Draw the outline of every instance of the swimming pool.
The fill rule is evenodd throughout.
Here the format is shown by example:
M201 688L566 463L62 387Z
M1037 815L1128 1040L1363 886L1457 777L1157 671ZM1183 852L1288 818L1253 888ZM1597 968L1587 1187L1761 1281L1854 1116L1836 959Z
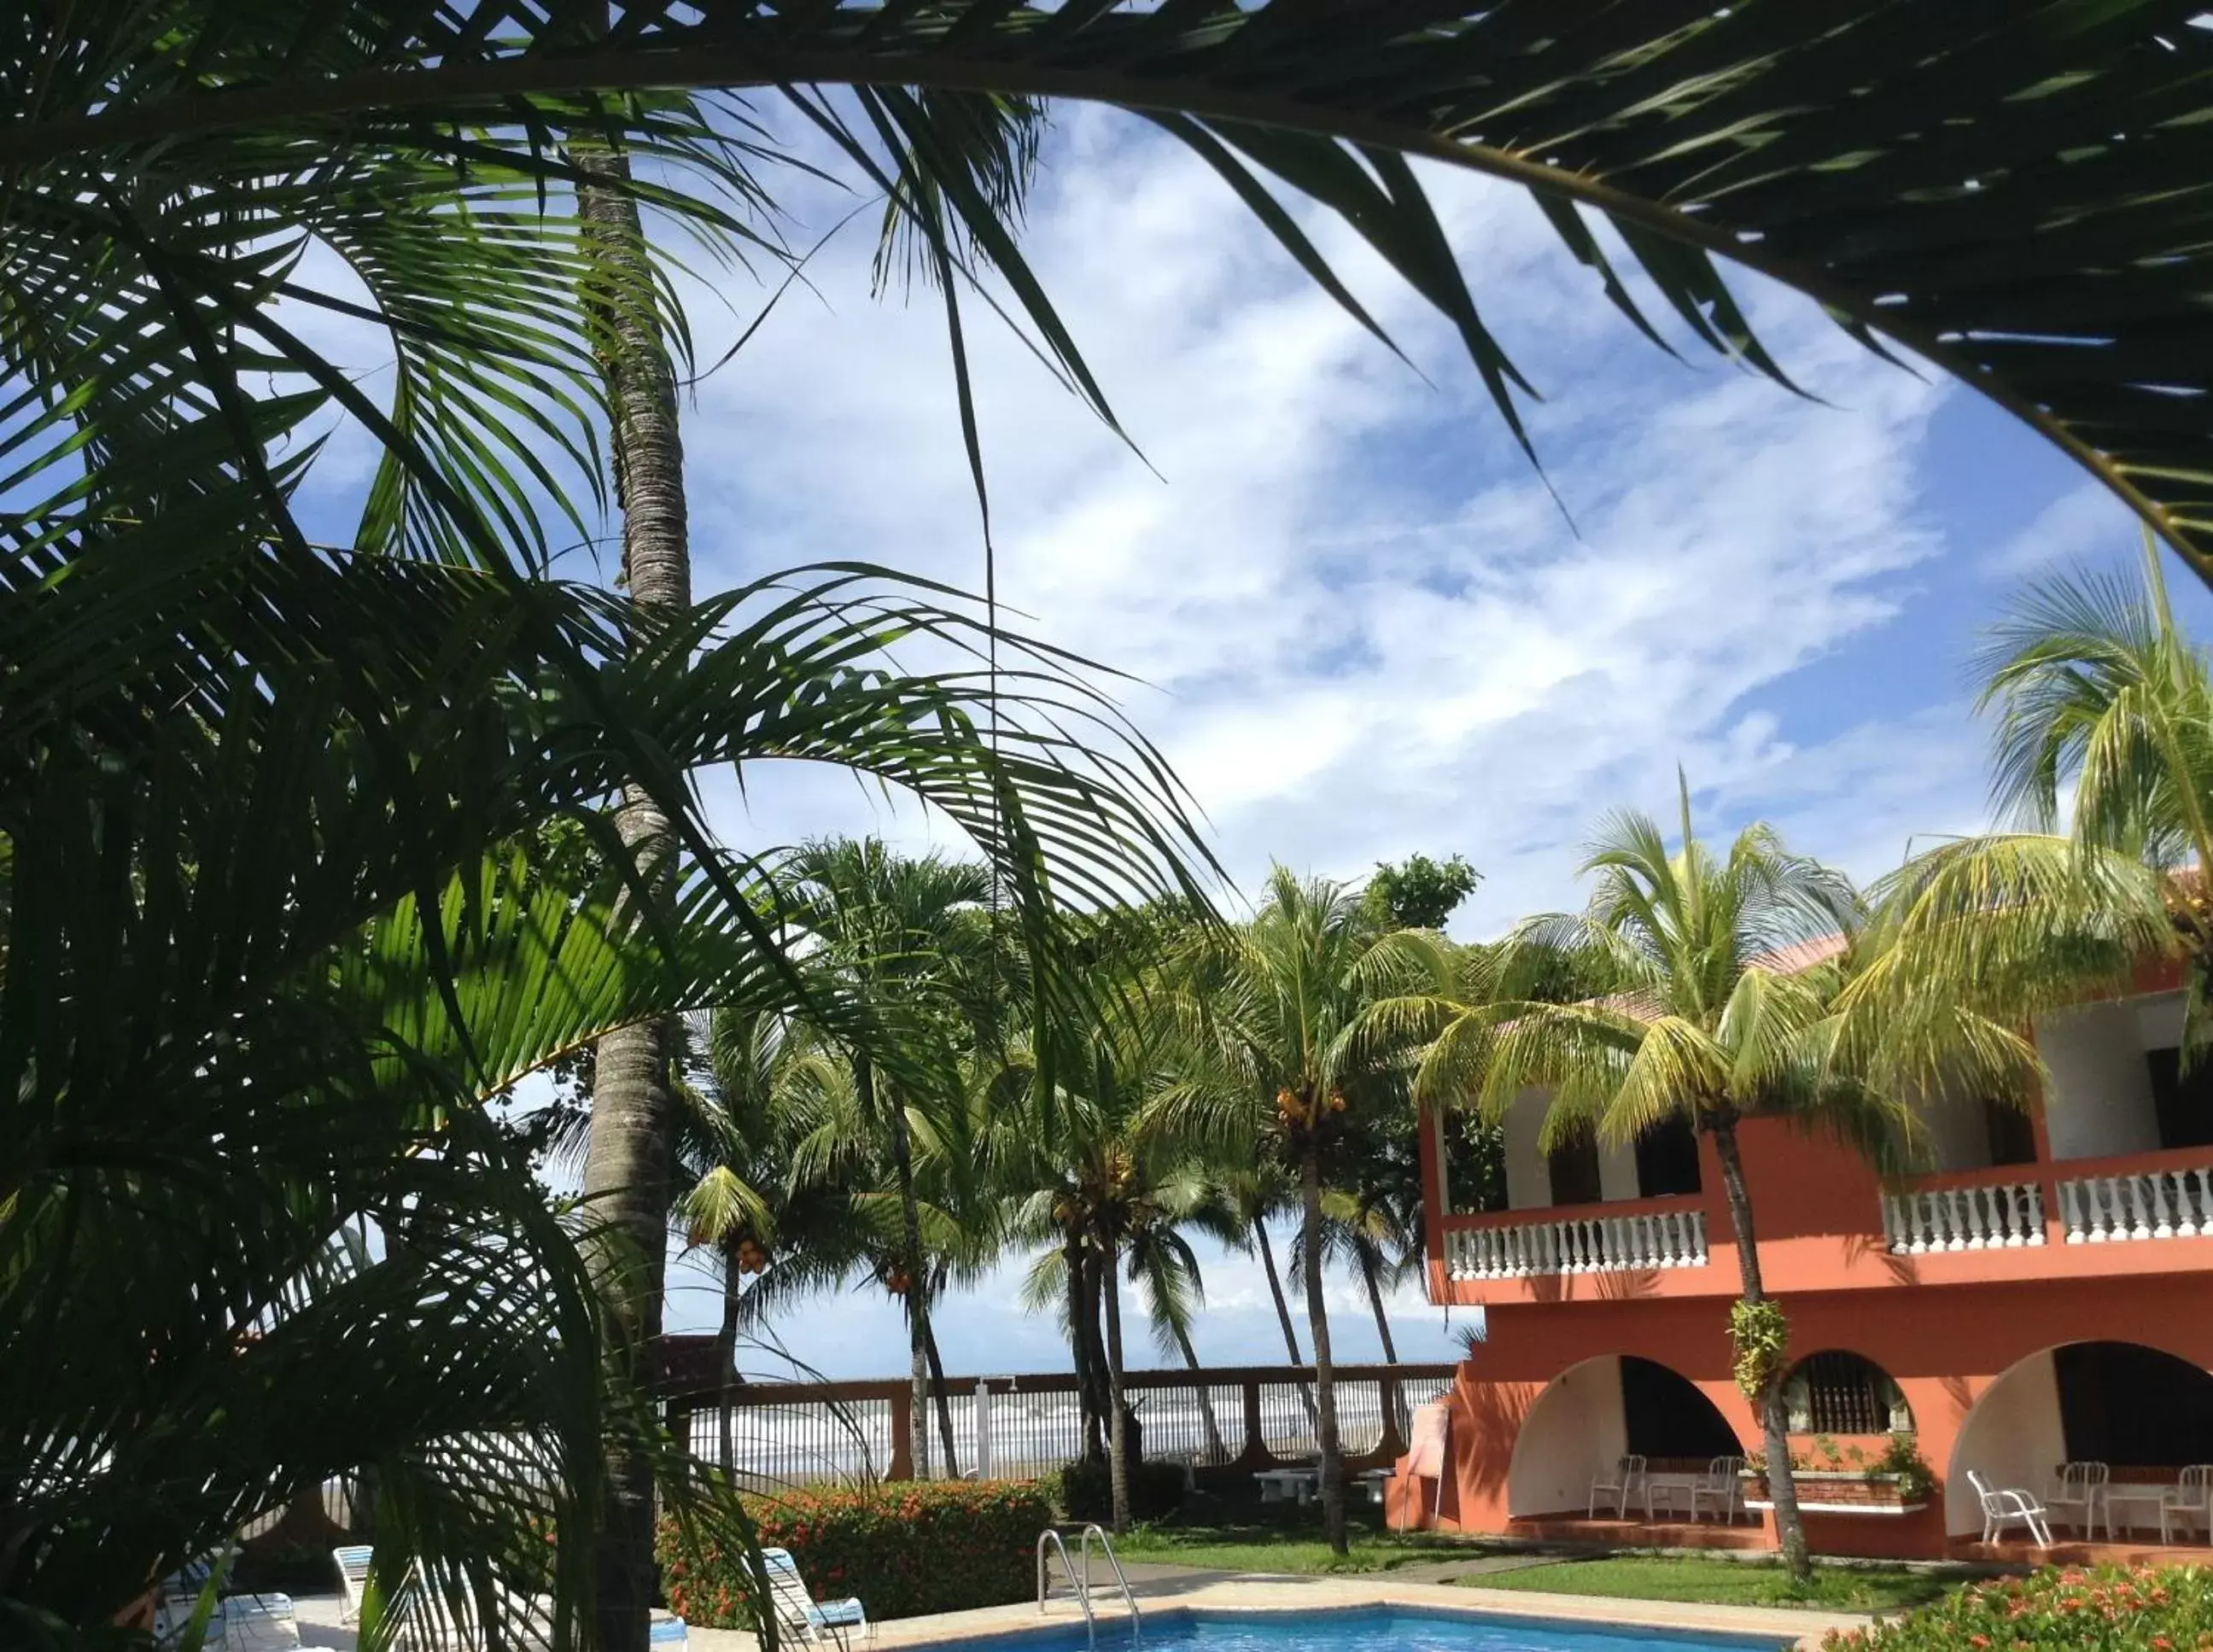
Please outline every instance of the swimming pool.
M1780 1637L1627 1627L1608 1628L1568 1621L1481 1613L1378 1606L1243 1612L1175 1608L1147 1610L1143 1623L1142 1652L1775 1652L1788 1643ZM1088 1643L1081 1625L1058 1625L1049 1629L997 1635L948 1647L944 1652L1080 1652ZM1131 1643L1125 1618L1102 1615L1095 1638L1100 1652L1128 1652Z

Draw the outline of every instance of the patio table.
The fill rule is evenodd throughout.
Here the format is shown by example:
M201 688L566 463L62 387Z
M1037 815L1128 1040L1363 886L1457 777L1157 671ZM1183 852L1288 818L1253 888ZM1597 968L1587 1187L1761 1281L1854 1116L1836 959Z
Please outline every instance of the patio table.
M1683 1514L1690 1514L1691 1494L1704 1478L1698 1473L1686 1472L1649 1472L1643 1477L1643 1503L1647 1521L1654 1519L1655 1503L1665 1506L1672 1513L1680 1498Z
M2173 1486L2147 1483L2109 1484L2102 1488L2100 1503L2104 1516L2107 1540L2113 1540L2116 1527L2114 1507L2119 1503L2129 1515L2120 1522L2121 1529L2134 1531L2140 1525L2131 1511L2136 1505L2148 1509L2149 1517L2140 1523L2147 1529L2157 1529L2161 1524L2160 1511L2163 1497L2173 1490Z

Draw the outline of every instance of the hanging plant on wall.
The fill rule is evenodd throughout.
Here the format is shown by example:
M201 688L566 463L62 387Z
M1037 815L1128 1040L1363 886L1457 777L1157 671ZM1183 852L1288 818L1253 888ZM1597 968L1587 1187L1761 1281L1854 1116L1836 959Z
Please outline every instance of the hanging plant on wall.
M1783 1368L1789 1338L1789 1320L1780 1305L1771 1299L1755 1301L1741 1299L1731 1305L1729 1332L1734 1350L1734 1374L1738 1387L1756 1405L1763 1404L1771 1385Z

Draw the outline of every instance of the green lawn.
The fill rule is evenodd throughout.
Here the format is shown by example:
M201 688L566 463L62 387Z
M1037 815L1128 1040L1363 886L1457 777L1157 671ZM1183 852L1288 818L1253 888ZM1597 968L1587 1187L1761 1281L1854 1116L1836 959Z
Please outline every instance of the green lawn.
M1785 1606L1814 1606L1859 1611L1883 1611L1915 1606L1934 1600L1957 1584L1958 1579L1901 1567L1818 1566L1810 1590L1796 1594L1778 1564L1694 1557L1629 1556L1606 1558L1565 1559L1523 1569L1460 1579L1474 1587L1673 1601Z
M1454 1580L1473 1587L1677 1601L1884 1611L1920 1605L1945 1593L1958 1579L1897 1566L1867 1567L1820 1566L1809 1591L1795 1594L1777 1564L1701 1557L1627 1556L1601 1558L1558 1558L1511 1570L1477 1572L1472 1569L1503 1551L1466 1539L1431 1533L1385 1532L1372 1508L1352 1511L1351 1552L1343 1559L1332 1555L1320 1536L1318 1509L1253 1512L1212 1523L1141 1525L1115 1544L1124 1559L1228 1571L1272 1573L1380 1572L1411 1564L1466 1560L1472 1573Z
M1384 1532L1372 1513L1354 1516L1350 1533L1350 1555L1341 1558L1332 1555L1320 1535L1318 1512L1306 1515L1272 1518L1259 1515L1213 1524L1139 1526L1115 1543L1118 1554L1126 1560L1185 1565L1218 1570L1288 1573L1339 1571L1371 1572L1417 1562L1448 1560L1471 1552L1461 1540L1420 1533L1399 1534Z

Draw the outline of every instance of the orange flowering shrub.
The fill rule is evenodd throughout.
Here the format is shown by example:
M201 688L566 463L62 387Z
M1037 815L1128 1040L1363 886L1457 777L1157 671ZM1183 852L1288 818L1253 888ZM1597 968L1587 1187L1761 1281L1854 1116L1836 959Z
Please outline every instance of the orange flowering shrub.
M2213 1652L2213 1570L2194 1565L2172 1568L2047 1568L2027 1577L1970 1586L1889 1624L1848 1633L1832 1632L1823 1642L1824 1652Z
M762 1547L788 1548L818 1599L859 1598L872 1621L1012 1602L1034 1594L1033 1554L1038 1533L1054 1518L1046 1488L1030 1482L892 1482L867 1489L791 1492L748 1502ZM686 1549L673 1523L662 1522L657 1545L663 1589L670 1610L692 1625L750 1630L755 1587L741 1551L710 1545L696 1551Z

